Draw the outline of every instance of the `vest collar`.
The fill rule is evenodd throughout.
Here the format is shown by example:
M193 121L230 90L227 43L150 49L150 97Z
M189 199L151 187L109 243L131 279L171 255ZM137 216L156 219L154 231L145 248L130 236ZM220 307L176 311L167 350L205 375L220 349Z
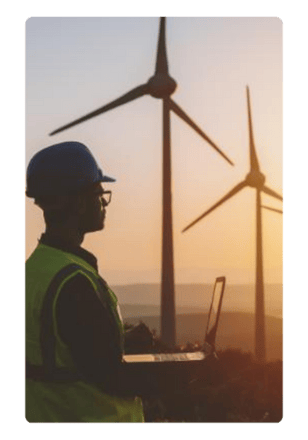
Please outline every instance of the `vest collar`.
M41 237L39 241L42 244L67 252L71 253L85 260L89 264L97 271L98 271L97 259L94 255L83 248L79 246L72 246L61 239L57 237L49 236L44 233Z

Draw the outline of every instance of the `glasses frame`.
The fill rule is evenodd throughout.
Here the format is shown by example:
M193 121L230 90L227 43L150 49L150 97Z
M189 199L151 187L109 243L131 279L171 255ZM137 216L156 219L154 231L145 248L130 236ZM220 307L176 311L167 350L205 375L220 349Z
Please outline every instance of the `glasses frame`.
M104 201L106 206L108 206L110 204L112 197L112 191L110 190L106 190L108 191L103 191L103 192L100 196ZM108 196L108 198L105 197L106 193Z

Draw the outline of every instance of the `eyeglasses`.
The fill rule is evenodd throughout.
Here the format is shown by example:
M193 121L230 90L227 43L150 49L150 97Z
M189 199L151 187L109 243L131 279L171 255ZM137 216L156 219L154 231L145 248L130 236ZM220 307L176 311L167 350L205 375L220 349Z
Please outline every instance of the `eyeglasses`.
M94 198L99 198L104 206L108 206L111 201L112 191L108 190L109 191L102 190L104 189L100 187L94 190L95 191L91 190L86 192L87 197Z
M106 206L110 204L111 200L112 193L109 189L109 191L103 191L103 193L101 195L102 201L103 199Z

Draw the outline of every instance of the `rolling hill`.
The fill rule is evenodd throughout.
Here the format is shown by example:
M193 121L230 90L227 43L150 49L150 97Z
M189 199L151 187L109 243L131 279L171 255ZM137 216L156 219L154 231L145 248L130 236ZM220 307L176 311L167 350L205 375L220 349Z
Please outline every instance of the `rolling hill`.
M221 314L216 341L216 349L238 348L244 351L254 352L254 315L250 313L238 312L222 312ZM194 313L192 314L179 314L176 319L177 343L181 345L189 342L193 343L197 341L202 342L204 338L207 319L207 314ZM265 325L266 323L266 341L267 361L273 360L282 359L282 319L270 316L266 316ZM142 320L151 330L155 329L158 335L160 331L160 321L159 316L140 316L138 317L125 317L124 321L131 324L136 324Z

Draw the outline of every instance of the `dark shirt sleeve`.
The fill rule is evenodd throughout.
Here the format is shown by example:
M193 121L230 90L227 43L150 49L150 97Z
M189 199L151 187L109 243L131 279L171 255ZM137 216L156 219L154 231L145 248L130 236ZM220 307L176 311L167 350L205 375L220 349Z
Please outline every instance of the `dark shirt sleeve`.
M87 381L93 382L102 387L105 392L119 396L129 396L155 394L155 382L152 375L135 369L122 362L122 353L116 335L117 328L110 311L102 304L88 279L83 274L78 274L65 283L59 295L56 307L57 322L59 334L64 343L68 345L75 364Z

